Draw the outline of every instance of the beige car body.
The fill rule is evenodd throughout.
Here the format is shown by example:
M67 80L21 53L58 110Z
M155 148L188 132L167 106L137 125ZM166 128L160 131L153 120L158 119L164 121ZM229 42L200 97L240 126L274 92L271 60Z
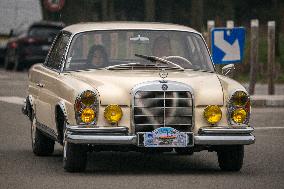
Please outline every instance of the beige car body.
M170 24L129 22L111 22L109 23L93 23L77 24L64 28L55 41L44 63L34 65L29 71L28 95L22 112L31 119L31 130L32 148L35 155L49 155L53 153L55 141L63 145L63 165L64 169L71 172L84 170L87 162L87 152L93 150L97 151L112 150L147 152L170 152L174 151L178 154L189 155L203 150L216 151L220 168L226 171L239 171L242 167L244 155L244 145L254 144L255 138L252 134L254 129L249 125L250 107L249 97L244 87L237 82L223 75L215 73L212 66L204 45L201 57L206 57L211 71L194 70L190 68L184 70L180 65L172 67L166 66L165 70L160 69L157 64L135 64L127 60L127 69L109 69L109 67L120 67L122 63L118 65L98 68L68 70L72 57L68 58L68 51L73 44L71 39L76 39L75 35L83 32L103 30L146 30L163 31L167 30L189 32L197 34L202 44L203 37L199 33L188 27ZM121 108L123 116L111 124L104 116L105 109L110 105ZM205 118L205 109L208 114L208 109L212 108L211 117L220 118L220 109L222 113L220 121L213 122ZM87 108L91 113L86 116L92 115L92 122L84 120L83 113ZM233 66L228 65L221 70L227 74ZM134 55L149 60L146 55ZM187 59L178 56L187 62L193 66ZM116 116L116 111L108 114ZM89 63L83 57L84 64ZM153 69L146 70L150 65ZM150 105L145 104L149 99ZM232 122L233 115L236 121ZM138 67L134 70L134 64ZM138 120L142 120L142 124Z
M96 127L107 128L114 127L105 120L103 112L107 105L116 104L122 106L123 116L116 126L129 128L129 133L133 133L131 112L132 110L132 90L135 86L145 82L162 80L159 75L159 71L143 70L98 70L74 72L67 72L50 69L42 64L36 64L30 69L29 73L28 100L32 107L36 115L37 122L41 125L51 134L55 137L58 135L56 119L56 108L59 107L65 115L66 121L69 126L76 126L76 122L74 110L74 104L77 97L85 90L90 90L97 93L99 100L99 106L98 119ZM173 81L182 83L192 87L194 99L193 116L193 131L196 136L201 127L213 127L204 118L204 109L209 105L215 105L220 106L222 113L221 121L217 123L214 127L231 127L227 115L227 104L232 94L236 91L246 91L242 85L232 79L216 73L189 70L179 71L168 71L167 81ZM188 27L170 24L136 23L123 22L119 23L95 23L79 24L64 28L64 31L71 33L71 38L78 33L97 30L126 29L171 30L193 32L201 35L196 31ZM254 139L249 143L253 143Z
M122 107L123 117L117 126L126 126L131 130L131 89L138 84L149 81L155 81L160 80L159 71L141 71L129 70L125 71L109 70L99 70L68 73L57 73L45 67L41 64L37 64L30 70L29 83L29 94L33 97L35 111L37 116L37 121L56 131L55 114L55 108L58 104L64 106L69 125L76 125L74 110L74 104L76 97L86 90L96 91L98 93L100 102L99 111L99 118L96 126L105 127L111 127L112 125L106 121L103 115L104 110L108 104L117 104ZM222 114L222 119L216 126L228 126L228 122L226 113L227 111L226 105L231 94L237 90L245 91L244 87L233 80L215 73L210 73L195 71L170 71L167 80L180 82L192 86L194 97L194 113L195 117L194 122L194 132L196 133L202 127L207 127L211 125L203 118L203 111L206 106L211 105L216 105L221 106ZM37 96L38 90L37 82L45 85ZM42 77L43 73L47 77Z

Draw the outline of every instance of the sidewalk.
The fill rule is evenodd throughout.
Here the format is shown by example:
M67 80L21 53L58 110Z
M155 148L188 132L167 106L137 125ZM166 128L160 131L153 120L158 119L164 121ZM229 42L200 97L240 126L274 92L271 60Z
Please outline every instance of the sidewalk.
M255 94L250 96L251 100L251 105L254 107L284 107L284 84L276 84L275 87L275 95L268 95L268 85L266 84L257 84L255 87ZM248 84L243 84L248 91Z

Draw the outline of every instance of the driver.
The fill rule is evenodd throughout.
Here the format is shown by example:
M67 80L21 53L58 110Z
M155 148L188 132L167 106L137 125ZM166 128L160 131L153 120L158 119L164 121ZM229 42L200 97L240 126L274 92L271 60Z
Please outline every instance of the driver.
M103 67L103 65L107 65L108 63L108 57L104 47L101 45L94 45L94 46L90 48L88 55L88 65L91 65L93 67Z
M164 36L160 36L156 38L154 42L152 51L154 56L161 57L161 58L167 56L169 56L171 51L170 42L169 38L168 38Z

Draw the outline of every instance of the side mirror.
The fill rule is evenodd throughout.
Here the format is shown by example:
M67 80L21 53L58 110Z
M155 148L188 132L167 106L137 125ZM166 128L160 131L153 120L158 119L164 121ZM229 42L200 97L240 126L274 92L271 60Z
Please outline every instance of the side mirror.
M235 69L235 68L234 64L229 64L223 67L222 68L222 74L226 76L229 75L227 76L232 76L233 72Z

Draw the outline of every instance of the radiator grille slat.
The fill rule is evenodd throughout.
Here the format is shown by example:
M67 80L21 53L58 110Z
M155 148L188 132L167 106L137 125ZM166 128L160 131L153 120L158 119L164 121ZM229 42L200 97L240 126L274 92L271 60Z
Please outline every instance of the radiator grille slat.
M134 116L135 132L141 132L152 131L157 128L162 127L172 127L177 129L180 131L191 131L192 127L193 105L192 94L188 91L137 91L134 96Z

